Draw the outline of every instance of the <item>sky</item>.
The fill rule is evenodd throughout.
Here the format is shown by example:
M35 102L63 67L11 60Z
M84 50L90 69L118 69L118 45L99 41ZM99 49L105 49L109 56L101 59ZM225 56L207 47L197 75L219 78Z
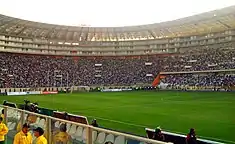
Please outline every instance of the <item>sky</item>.
M193 15L229 6L235 5L235 0L0 0L0 14L11 16L28 20L53 24L76 26L84 25L98 27L109 27L138 25L155 23L172 20Z

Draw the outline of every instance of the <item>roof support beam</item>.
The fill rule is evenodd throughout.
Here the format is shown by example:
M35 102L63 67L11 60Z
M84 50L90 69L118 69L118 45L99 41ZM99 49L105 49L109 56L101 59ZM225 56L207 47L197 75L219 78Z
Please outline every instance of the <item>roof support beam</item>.
M81 27L81 29L78 37L80 42L81 40L82 42L82 38L81 37L83 32L82 32L84 28L85 27Z
M152 31L150 30L148 30L148 31L155 40L156 38L156 37Z
M217 20L217 21L228 29L232 28L231 27L225 23L219 20Z

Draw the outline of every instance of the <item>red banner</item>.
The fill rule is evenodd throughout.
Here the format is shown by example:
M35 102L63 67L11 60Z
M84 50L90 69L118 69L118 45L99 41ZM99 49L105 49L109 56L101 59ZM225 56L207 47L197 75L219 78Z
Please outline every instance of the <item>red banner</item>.
M45 91L43 92L41 93L43 94L58 94L58 91Z

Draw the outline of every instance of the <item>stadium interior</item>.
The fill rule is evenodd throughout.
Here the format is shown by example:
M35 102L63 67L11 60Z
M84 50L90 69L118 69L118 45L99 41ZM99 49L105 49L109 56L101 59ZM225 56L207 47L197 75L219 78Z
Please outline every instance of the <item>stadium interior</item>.
M231 114L235 107L231 105L235 102L235 98L231 96L235 90L235 5L221 9L172 21L146 25L119 27L82 27L55 25L24 20L0 14L0 100L9 100L1 108L6 110L5 116L9 128L8 143L12 143L13 137L25 121L30 122L34 127L39 126L48 130L47 138L53 143L52 135L56 135L53 131L61 130L61 126L66 125L66 131L71 137L71 143L86 143L103 144L109 142L116 144L163 143L185 143L185 132L178 133L163 131L166 138L165 142L147 140L147 138L152 139L157 125L143 128L143 132L147 131L147 136L135 131L118 130L124 133L116 132L115 126L109 125L98 128L92 128L92 133L89 137L90 127L85 125L89 125L91 119L82 108L78 108L81 113L77 113L75 108L67 107L68 111L56 102L57 94L62 103L70 100L60 97L74 97L74 95L84 95L83 100L79 100L89 105L90 92L100 96L106 91L123 91L128 96L130 91L137 95L145 91L152 93L168 93L194 92L190 95L200 95L200 90L206 96L204 92L221 94L228 98L229 109L223 109L231 115L227 116L228 127L222 130L231 132L228 137L220 137L215 131L212 135L204 134L208 137L199 137L196 143L235 143L234 132L230 131L234 127L235 117ZM25 98L45 104L36 111L19 106ZM99 99L92 97L91 103L95 101L98 107ZM42 94L47 94L48 99L40 98ZM161 102L166 103L163 98L156 98ZM95 108L91 106L90 110L95 112ZM156 115L149 115L149 120ZM212 95L208 98L213 99ZM100 122L97 115L96 119ZM87 102L85 96L87 93Z

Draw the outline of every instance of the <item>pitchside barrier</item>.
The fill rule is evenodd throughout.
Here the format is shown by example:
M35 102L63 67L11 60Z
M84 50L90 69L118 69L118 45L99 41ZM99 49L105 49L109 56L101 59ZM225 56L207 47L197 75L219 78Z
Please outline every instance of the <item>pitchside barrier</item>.
M172 133L170 132L162 131L163 136L164 134L165 140L165 141L169 141L175 144L184 144L186 140L186 136L181 134ZM198 138L197 140L197 144L224 144L222 143L209 140L201 139ZM148 138L152 138L155 133L155 130L154 129L146 128L145 128L147 135Z
M52 117L34 113L19 109L0 105L0 109L4 109L4 121L8 127L9 131L6 137L6 144L12 144L15 134L20 131L24 123L30 123L30 133L33 135L33 131L32 130L37 127L43 128L45 132L44 135L47 139L49 144L105 144L106 142L110 142L114 144L143 144L147 143L152 144L166 144L166 143L145 138L127 134L99 128L84 124L78 123L73 122ZM35 143L35 137L33 136L33 139Z

